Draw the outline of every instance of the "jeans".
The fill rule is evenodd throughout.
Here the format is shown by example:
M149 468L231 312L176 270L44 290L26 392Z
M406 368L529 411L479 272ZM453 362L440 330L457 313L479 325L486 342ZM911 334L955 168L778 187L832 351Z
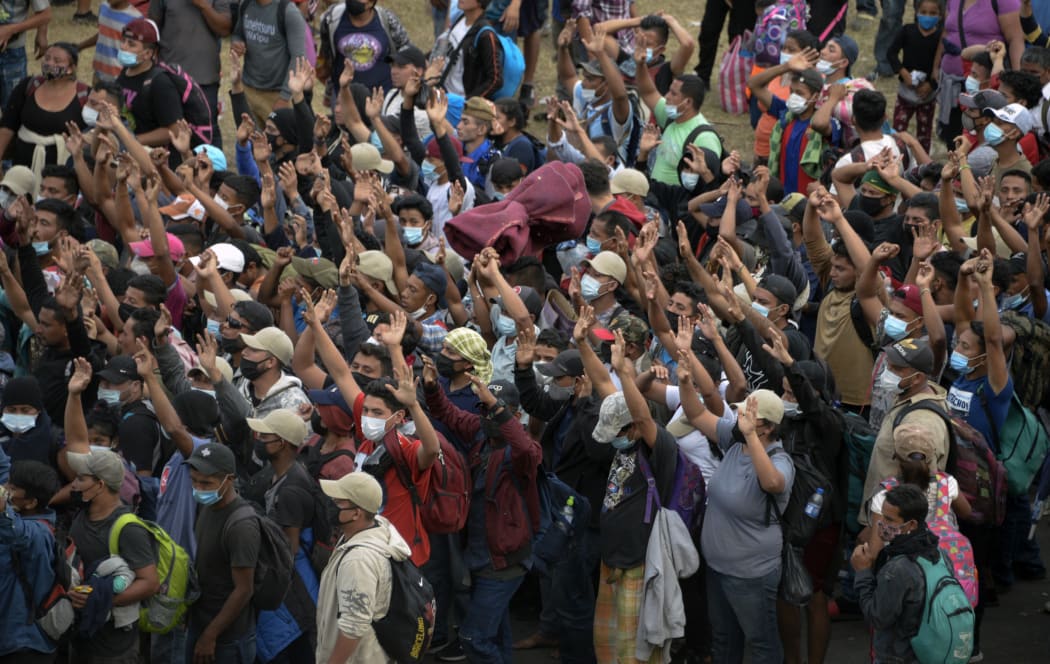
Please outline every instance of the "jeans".
M903 17L905 9L905 0L881 0L882 14L875 39L874 52L876 59L876 70L881 75L895 75L888 61L888 51L893 41L902 27Z
M0 53L0 106L6 107L14 87L27 76L27 65L26 52L24 47L6 49Z
M709 614L712 630L712 648L713 664L737 664L743 661L746 640L751 643L752 664L781 664L784 658L779 637L776 612L776 601L781 572L779 568L761 577L747 579L721 574L708 567L707 571Z
M448 17L448 9L444 10L431 6L431 14L433 22L434 34L435 41L445 30Z
M253 631L239 639L226 642L218 642L215 647L214 662L228 664L253 664L256 657L256 639L255 632ZM193 654L195 645L203 629L201 626L190 625L186 632L185 651L185 664L193 664L194 659Z
M218 125L219 99L218 101L219 83L203 85L200 86L206 98L210 107L212 128L212 139L211 144L222 150L222 139L221 132ZM235 119L235 126L239 123L239 119Z
M187 660L186 655L187 629L185 623L177 626L166 634L152 634L150 641L150 664L181 664Z
M524 579L524 574L510 579L498 579L476 576L472 577L472 590L469 607L460 629L459 636L468 661L474 664L510 664L512 660L512 642L509 606L511 599Z
M1031 522L1031 507L1027 495L1009 495L1006 502L1006 515L1000 530L1000 546L993 564L993 576L999 585L1010 586L1015 582L1015 570L1021 570L1025 577L1045 574L1045 567L1041 559L1037 539L1028 539Z
M467 611L469 594L463 581L466 573L458 546L458 535L444 535L430 534L431 556L420 570L432 587L435 595L437 620L432 640L436 644L450 640L450 628L461 620Z
M592 664L596 662L593 633L595 610L595 596L594 577L600 558L599 537L597 529L588 528L577 548L566 553L564 557L551 571L551 602L555 610L557 623L560 627L560 652L562 664Z

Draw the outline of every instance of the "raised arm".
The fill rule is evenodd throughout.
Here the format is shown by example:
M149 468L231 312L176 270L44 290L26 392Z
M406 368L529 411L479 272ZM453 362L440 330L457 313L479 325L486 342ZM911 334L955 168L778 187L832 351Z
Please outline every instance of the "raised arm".
M1000 394L1006 386L1010 378L1003 343L1003 333L992 281L994 258L992 253L986 249L982 250L975 269L975 278L978 284L980 294L986 358L989 383L995 394Z
M1034 205L1026 203L1024 216L1024 220L1028 229L1026 271L1029 287L1029 297L1033 307L1033 319L1042 320L1047 312L1047 299L1044 285L1044 272L1043 253L1040 239L1042 235L1043 221L1050 210L1050 197L1045 193L1041 193L1037 197Z
M137 370L145 385L149 390L150 399L154 407L158 422L172 439L180 453L187 459L192 455L194 445L193 440L175 410L166 393L159 377L156 359L148 349L148 344L143 336L136 340L136 351L134 355Z
M635 371L633 361L626 359L624 354L625 344L621 330L616 330L615 335L616 339L612 347L612 365L620 378L625 401L634 423L638 427L641 437L650 448L655 446L658 429L645 399L635 383Z
M590 380L597 395L602 399L617 391L608 371L591 346L589 340L590 332L596 322L593 307L584 304L579 311L577 321L573 331L573 337L577 345L586 374Z

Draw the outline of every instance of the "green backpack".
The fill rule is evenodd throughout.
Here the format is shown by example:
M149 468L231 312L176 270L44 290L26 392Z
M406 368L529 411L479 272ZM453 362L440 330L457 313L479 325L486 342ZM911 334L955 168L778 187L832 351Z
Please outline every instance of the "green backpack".
M120 533L125 526L132 523L139 525L149 531L157 543L157 569L160 587L157 593L144 602L140 611L139 628L143 632L166 634L179 623L189 606L200 595L195 568L185 549L176 543L165 530L155 523L143 520L133 514L129 513L120 516L112 526L109 536L109 550L111 555L119 555L118 544Z
M1007 472L1008 494L1027 496L1029 488L1035 476L1039 472L1050 448L1050 438L1037 416L1028 408L1023 405L1016 390L1013 394L1002 429L997 429L988 406L987 398L981 389L979 396L988 421L992 428L994 443L998 448L998 456Z
M916 560L922 570L925 580L925 600L918 632L909 643L917 659L921 664L967 664L972 654L974 635L974 612L961 586L952 573L952 569L941 554L936 564L919 555Z

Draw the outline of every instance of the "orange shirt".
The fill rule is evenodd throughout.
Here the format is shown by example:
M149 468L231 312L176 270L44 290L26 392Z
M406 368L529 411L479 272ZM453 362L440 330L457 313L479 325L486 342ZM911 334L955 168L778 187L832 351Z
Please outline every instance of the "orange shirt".
M768 109L759 104L759 106L763 112L755 129L754 152L756 156L768 158L770 151L770 139L773 128L778 121L778 119L767 113ZM769 84L768 89L774 96L786 101L790 93L790 88L782 83L782 77L778 77Z

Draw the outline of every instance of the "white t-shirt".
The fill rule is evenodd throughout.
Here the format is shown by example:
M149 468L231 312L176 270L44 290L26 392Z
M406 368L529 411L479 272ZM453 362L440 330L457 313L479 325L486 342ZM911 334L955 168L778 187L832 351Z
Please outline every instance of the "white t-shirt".
M431 204L433 209L432 223L434 236L440 238L444 236L443 229L445 223L453 217L448 204L448 200L451 187L451 183L435 184L428 189L426 197ZM460 212L465 212L473 208L475 199L475 190L469 179L464 178L466 185L463 202Z
M705 435L698 430L694 430L684 436L676 439L680 449L687 458L698 466L704 478L705 484L710 484L712 476L719 465L720 461L711 450L711 445ZM684 410L681 406L679 387L670 385L665 388L665 401L667 408L675 411L669 422L673 422L684 415ZM736 414L724 400L723 392L724 411L721 419L732 425L736 420Z
M927 522L931 522L935 518L938 496L938 481L931 481L926 490L926 495L928 503ZM872 514L882 515L882 510L887 492L884 488L871 499L871 510ZM949 500L953 501L960 495L957 480L952 476L945 473L944 477L948 485ZM955 512L950 510L948 514L948 521L955 528L959 528Z
M456 61L454 62L450 71L444 82L444 86L447 92L463 96L465 94L463 84L463 77L464 71L462 51L456 57ZM449 42L450 54L454 52L471 27L464 18L454 24L449 32Z

